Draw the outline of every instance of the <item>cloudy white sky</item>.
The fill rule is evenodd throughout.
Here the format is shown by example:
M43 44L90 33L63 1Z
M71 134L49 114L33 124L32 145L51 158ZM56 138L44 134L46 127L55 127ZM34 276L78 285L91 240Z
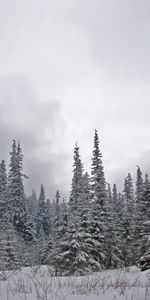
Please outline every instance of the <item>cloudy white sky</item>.
M136 164L140 165L144 172L150 170L150 55L150 0L55 0L0 0L0 137L1 143L0 156L8 160L8 156L13 138L20 140L24 155L24 168L30 179L27 185L28 192L32 187L38 191L40 183L44 183L48 197L58 188L64 193L69 191L72 174L73 150L76 141L78 141L81 151L81 155L86 169L89 171L93 145L94 128L98 129L100 140L100 147L103 154L103 159L107 181L112 183L117 182L120 188L128 171L135 177Z

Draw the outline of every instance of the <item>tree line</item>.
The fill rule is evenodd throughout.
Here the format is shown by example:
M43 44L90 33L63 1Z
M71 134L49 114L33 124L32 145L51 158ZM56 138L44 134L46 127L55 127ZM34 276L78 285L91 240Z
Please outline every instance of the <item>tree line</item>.
M116 183L112 187L106 182L102 158L102 154L100 150L98 133L95 129L94 140L94 144L92 156L91 171L89 175L85 170L80 155L80 149L78 145L75 145L73 158L73 174L70 195L66 202L57 190L54 200L50 200L46 198L43 184L41 184L39 197L34 190L31 195L27 197L24 190L24 181L27 177L23 172L23 156L20 144L13 140L10 156L10 160L7 173L5 160L2 160L0 164L0 269L13 269L22 266L27 266L39 264L49 264L54 267L56 274L63 274L67 275L74 274L84 274L88 272L98 271L102 269L118 268L137 264L143 270L150 268L150 183L147 173L143 179L142 171L138 165L135 186L135 191L133 185L133 180L129 172L124 180L124 188L122 193L118 193Z

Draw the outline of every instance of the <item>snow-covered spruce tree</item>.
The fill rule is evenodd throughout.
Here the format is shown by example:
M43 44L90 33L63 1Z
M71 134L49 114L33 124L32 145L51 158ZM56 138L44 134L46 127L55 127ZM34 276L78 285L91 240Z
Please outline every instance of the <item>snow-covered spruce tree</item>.
M69 275L72 274L83 274L91 269L96 269L98 263L93 259L92 254L92 250L93 244L91 243L92 237L89 231L90 220L89 217L89 211L90 193L89 178L88 174L83 175L83 166L80 157L79 148L76 144L74 151L74 159L73 172L72 187L70 195L69 207L68 216L68 225L65 229L66 231L60 242L57 254L55 258L55 266L58 271Z
M142 210L143 220L146 221L150 220L150 183L149 179L148 174L145 174L144 188L143 201Z
M27 257L27 253L28 247L27 242L31 240L33 236L32 233L32 228L31 224L28 219L26 208L26 202L23 181L23 179L28 177L23 173L23 159L22 150L19 141L16 146L16 142L17 141L13 140L12 149L10 153L10 160L8 178L8 212L7 216L10 223L14 225L17 233L17 237L19 240L17 247L17 252L18 250L17 257L19 265L24 265L28 264L26 257Z
M104 170L102 162L102 153L100 152L99 145L99 140L97 130L95 130L94 141L94 145L92 161L91 170L91 194L92 200L99 203L102 209L105 205L106 197L107 196L106 189L106 185L104 173Z
M142 214L142 218L143 222L141 226L141 239L140 252L141 258L140 256L139 264L142 270L150 269L150 184L147 173L145 176L144 189L143 199Z
M46 223L45 230L45 234L48 236L52 234L52 217L51 206L50 199L46 199L45 208L46 208L45 219L45 225Z
M16 233L16 231L12 223L10 222L5 218L5 220L1 220L0 223L0 270L16 269L19 265L20 260L19 259L19 253L18 249L19 243L20 242Z
M136 186L136 206L140 208L141 206L142 200L143 199L144 185L143 178L141 170L139 166L137 166L137 171ZM138 209L140 210L142 209Z
M7 184L7 175L5 162L3 159L0 164L0 270L10 269L13 268L17 267L17 250L16 246L17 242L17 237L12 223L9 222L8 213L8 205Z
M116 183L115 185L114 183L113 188L112 198L113 200L113 206L116 207L118 200L118 196Z
M60 214L59 229L59 233L61 237L64 236L65 232L66 233L68 226L68 209L67 204L64 198L63 200L60 204Z
M132 219L134 209L135 205L134 189L133 188L133 181L130 173L129 172L125 180L124 189L125 199L126 205L130 219Z
M112 218L113 218L112 223L112 246L113 244L112 251L112 267L119 267L123 266L123 257L121 249L122 243L123 222L122 221L123 217L123 213L124 203L122 202L123 198L121 197L120 192L118 195L117 187L115 183L113 186L113 197L112 195L113 200L112 207L113 211Z
M124 181L124 197L125 205L124 210L123 225L123 229L124 233L122 238L122 242L123 248L122 248L125 265L126 266L130 265L136 262L133 260L135 259L134 252L134 218L135 202L133 185L132 178L130 173L128 173L128 174Z
M109 268L115 268L120 267L123 265L122 254L120 250L121 246L121 228L120 211L118 211L119 201L118 193L117 192L117 188L116 184L113 185L111 201L108 198L107 207L107 234L106 238L107 250L107 254L106 267Z
M46 201L44 187L42 183L40 189L40 194L38 200L38 204L37 221L37 235L39 235L41 230L44 234L46 225L45 223L46 207ZM41 229L42 227L42 231Z
M82 181L82 189L80 198L81 200L78 205L77 217L78 227L78 234L77 232L78 241L80 245L79 258L78 258L80 265L80 273L83 273L89 271L94 271L99 270L100 265L93 255L93 251L95 246L97 245L97 241L95 241L95 237L93 237L93 228L91 225L91 199L90 182L90 178L87 172L83 174Z
M38 201L38 205L37 222L37 252L38 263L44 264L47 258L48 252L47 254L47 250L49 243L49 221L47 218L47 205L44 188L43 184L41 184L40 193Z
M25 251L24 260L23 264L26 266L32 266L36 264L37 263L36 252L37 239L36 224L36 216L37 210L35 209L36 205L35 200L36 202L36 196L35 192L32 192L32 194L29 198L25 198L25 199L26 219L24 231L24 236L23 234L24 241L21 241L22 251ZM33 199L32 197L33 195Z
M25 198L23 182L23 177L26 177L23 173L23 157L21 148L19 142L17 146L16 145L16 141L14 140L13 139L12 150L10 153L10 161L8 179L8 190L9 204L10 218L14 223L15 227L19 233L24 233L26 217L25 204Z
M77 270L78 266L78 255L80 246L78 242L78 224L77 219L78 213L77 215L79 201L80 201L82 186L83 166L80 158L79 149L77 143L74 150L74 154L73 175L71 189L69 204L68 226L67 230L61 240L59 244L59 247L55 247L57 248L57 255L53 258L56 269L57 271L57 269L61 272L66 272L66 274L70 274L75 272Z
M57 191L55 196L55 200L53 203L53 215L54 213L53 220L53 227L51 241L51 246L52 246L49 252L48 259L47 261L56 266L56 272L57 274L57 269L62 269L57 266L59 263L59 255L62 250L61 243L63 239L64 241L65 236L68 226L68 210L67 205L64 199L61 202L61 197L59 191ZM61 263L61 258L60 261Z
M91 200L90 187L90 177L88 173L86 172L82 177L82 187L80 196L80 200L78 204L78 207L77 216L80 228L80 230L85 230L89 228L89 224L90 220L89 221L90 215L90 204Z
M55 230L55 201L56 203L55 199L55 197L51 202L49 199L47 203L48 207L48 217L49 223L50 227L49 225L50 231L50 235L53 236L54 236Z
M138 165L137 169L136 188L136 200L135 205L134 224L134 233L133 231L134 237L134 254L135 260L138 264L138 262L143 253L142 254L140 250L141 248L142 230L143 218L143 214L142 209L143 211L144 195L144 183L142 173L140 168Z
M73 175L71 189L70 197L69 201L69 205L72 212L76 212L78 207L78 202L80 201L80 197L82 189L82 183L83 169L83 165L80 158L79 149L77 143L74 149L74 158L73 171Z
M54 227L54 218L55 208L51 203L49 199L47 199L45 205L45 226L46 224L44 231L45 239L43 252L42 259L42 263L45 264L49 263L49 256L51 256L53 249L55 252L55 245L54 240L56 239Z
M92 160L91 173L91 197L92 201L91 206L91 226L90 233L92 234L93 242L92 253L93 259L97 261L97 264L99 264L99 268L104 268L107 264L107 232L108 227L107 218L107 195L105 178L104 174L104 170L102 162L102 155L99 148L99 140L97 131L95 129L94 142L94 147Z
M116 235L116 244L119 251L118 252L118 256L119 262L118 266L125 266L126 248L126 243L125 245L126 240L125 239L126 233L125 226L125 222L124 218L125 214L125 201L124 194L121 194L120 192L118 193L117 194L117 202L113 203L114 219L115 226L116 228L115 233L116 231L115 237Z
M57 189L55 197L55 202L54 217L54 225L55 231L56 233L58 229L60 224L60 201L61 197L59 192Z
M32 215L33 220L36 222L36 218L38 207L38 202L36 192L33 190L32 189L32 193L27 200L27 197L26 199L26 210L30 213L28 214Z
M55 195L55 199L53 200L52 213L53 211L52 224L52 235L53 241L52 246L53 246L50 252L49 251L48 260L53 264L55 264L55 256L57 256L59 252L60 244L61 239L63 235L63 232L62 234L60 228L61 216L60 205L61 197L59 191L57 190Z
M32 195L28 198L25 198L25 202L26 216L25 230L24 239L27 241L31 241L36 238L36 225L37 207L37 203L35 203L35 201L37 202L36 197L36 193L32 191Z
M108 182L107 187L107 196L109 204L111 205L112 201L112 195L111 186Z
M5 160L2 160L0 164L0 194L2 194L6 193L7 185L7 174Z
M148 269L150 269L150 236L148 233L147 236L147 241L145 251L143 255L143 257L142 255L139 261L139 265L142 271L144 271ZM149 227L150 229L150 224L148 225Z
M4 214L6 217L7 207L7 199L8 201L7 192L7 176L6 165L4 160L2 160L0 164L0 219L4 219Z

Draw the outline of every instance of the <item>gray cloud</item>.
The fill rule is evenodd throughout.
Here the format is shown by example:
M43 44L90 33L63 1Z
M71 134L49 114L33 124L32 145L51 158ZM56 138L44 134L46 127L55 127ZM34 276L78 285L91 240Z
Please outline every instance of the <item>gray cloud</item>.
M0 128L1 150L1 158L9 159L9 153L12 142L12 139L20 140L23 149L24 159L24 167L26 172L29 177L29 182L26 183L27 191L31 190L31 187L39 191L40 185L42 182L44 184L48 195L52 196L59 187L64 194L66 191L66 180L64 183L65 168L64 166L67 159L60 146L57 152L57 145L63 133L64 127L64 122L61 115L61 109L60 104L56 101L50 101L46 103L40 103L34 93L31 83L26 78L20 77L0 79Z
M129 0L125 1L115 0L113 1L109 0L103 1L96 0L92 1L77 1L76 9L72 13L75 22L80 24L85 30L91 51L92 57L95 61L95 62L100 64L102 69L103 68L110 72L110 76L121 77L128 80L141 78L141 72L144 79L149 79L149 69L150 63L148 59L148 54L150 50L149 30L150 24L150 4L148 0L143 1L137 0L131 1Z
M111 182L117 181L120 185L129 170L134 176L137 164L143 163L143 169L147 169L150 164L148 154L150 147L149 133L150 125L149 113L150 109L150 79L149 75L150 63L149 57L150 47L149 31L150 23L150 4L148 0L141 1L137 0L129 1L113 0L57 0L38 0L22 1L0 0L0 89L1 141L2 139L1 154L5 155L5 145L11 145L10 141L11 137L20 137L25 157L25 166L31 175L32 186L36 188L43 179L45 174L48 190L55 190L54 186L60 185L68 191L70 186L73 147L77 139L81 148L81 154L86 168L90 171L90 160L92 153L94 128L97 128L100 138L100 144L102 152L107 180ZM48 99L58 99L52 102Z

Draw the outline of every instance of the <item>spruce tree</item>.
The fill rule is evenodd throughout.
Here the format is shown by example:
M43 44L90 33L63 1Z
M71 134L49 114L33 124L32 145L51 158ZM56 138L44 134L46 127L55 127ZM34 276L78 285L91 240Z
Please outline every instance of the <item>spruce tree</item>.
M19 246L20 241L17 236L16 231L12 223L5 219L5 221L0 220L0 270L17 269L20 263L19 254L18 248L20 248L20 244Z
M64 198L61 204L60 202L60 214L59 229L60 235L61 237L66 233L68 225L68 209L67 204Z
M139 166L137 166L137 172L136 187L136 206L137 206L140 211L141 209L141 205L143 197L144 188L144 184L141 170Z
M18 265L18 255L17 246L18 242L16 232L15 232L13 224L10 222L10 218L8 214L9 210L8 203L7 182L7 178L6 165L4 160L2 160L0 164L0 269L3 270L12 269L17 267Z
M61 241L59 245L57 243L57 254L55 258L54 257L55 262L55 266L57 270L58 269L62 272L68 272L68 274L74 273L78 268L79 261L78 260L78 254L80 251L80 245L78 241L78 211L80 200L81 202L82 186L83 166L81 160L79 152L79 148L77 144L76 145L74 149L74 153L73 160L74 158L73 169L73 174L69 203L69 204L68 227L64 235L61 239Z
M1 231L0 234L1 238L0 245L0 255L1 259L0 261L1 269L7 269L16 268L21 262L19 258L19 241L14 226L14 208L12 199L11 195L8 190L7 180L6 167L5 162L3 159L0 165L0 209L1 213L0 220L0 227Z
M124 213L124 220L123 224L124 232L123 241L126 246L124 249L124 258L125 264L126 266L134 263L134 258L135 260L134 253L134 215L135 203L133 185L132 178L130 173L128 173L128 174L124 181L124 200L125 204Z
M117 190L116 184L114 184L113 187L113 193L112 197L113 199L113 203L116 204L117 202L118 195Z
M105 178L104 174L104 170L102 162L102 155L99 148L99 140L97 131L95 129L94 142L94 147L92 160L91 173L91 196L92 200L91 209L91 228L90 232L92 235L94 243L93 244L93 258L98 262L100 267L105 267L106 264L107 248L105 241L107 234L108 227L107 218L107 195Z
M2 160L0 164L0 194L4 194L6 193L7 185L7 174L5 160Z
M23 157L22 152L19 141L17 146L15 140L13 140L12 149L10 153L10 161L8 179L8 195L9 199L8 200L9 209L10 215L9 213L10 218L14 223L15 226L18 232L24 234L26 218L25 203L25 198L23 182L23 178L26 177L23 173Z
M7 208L8 210L7 203L8 198L7 195L7 176L6 165L4 160L2 160L0 164L0 219L3 219L5 215L6 218Z
M52 235L52 217L51 206L50 199L46 199L45 208L45 233L47 236Z
M82 177L82 188L80 198L80 202L78 204L78 222L79 222L81 227L86 228L89 226L89 222L91 202L90 184L90 178L88 173L86 172Z
M137 169L136 188L136 201L135 206L134 225L134 257L137 264L142 254L140 249L141 249L142 230L143 218L143 214L142 209L143 211L144 195L144 183L142 173L140 168L138 165Z
M107 252L106 267L109 268L115 268L123 266L123 262L121 250L121 224L120 215L121 211L119 209L119 198L116 184L113 185L111 201L108 198L107 207L107 233L106 240L107 248Z
M82 190L82 184L83 168L83 164L82 164L79 152L79 148L77 144L76 145L74 149L74 158L73 171L73 175L71 189L69 204L71 208L72 211L77 211L78 203L79 201L80 203L80 198Z
M61 199L59 191L57 190L55 197L55 210L54 223L55 231L56 233L60 225L60 199Z
M144 189L143 199L142 212L142 218L143 222L141 226L141 232L140 230L141 235L140 254L140 258L139 263L142 270L150 269L150 184L147 173L145 176Z
M95 130L94 141L94 147L92 160L91 171L91 192L92 198L95 202L100 204L100 205L102 209L105 204L106 196L106 185L104 173L104 170L102 162L102 153L100 152L99 145L99 140L97 130Z
M37 255L38 259L41 264L45 264L47 257L48 253L47 252L49 241L49 234L48 236L49 228L49 224L47 218L47 204L46 200L44 187L42 183L40 189L40 193L38 201L38 205L37 222Z
M111 206L112 198L112 193L110 184L108 182L107 187L107 197L110 204Z
M79 147L76 145L74 152L74 157L73 174L71 194L69 203L68 222L68 226L64 229L66 229L65 233L62 237L59 244L58 250L55 256L54 262L55 266L59 271L69 275L74 273L83 274L91 269L92 270L97 270L99 267L99 263L94 259L92 255L93 247L93 243L95 243L90 232L91 223L90 214L90 190L89 177L87 173L83 175L83 166L80 157L79 151Z
M37 222L37 233L38 235L42 233L43 234L45 235L45 229L46 225L45 223L46 207L46 201L44 188L43 184L41 184L40 191L40 193L38 201L38 205Z

